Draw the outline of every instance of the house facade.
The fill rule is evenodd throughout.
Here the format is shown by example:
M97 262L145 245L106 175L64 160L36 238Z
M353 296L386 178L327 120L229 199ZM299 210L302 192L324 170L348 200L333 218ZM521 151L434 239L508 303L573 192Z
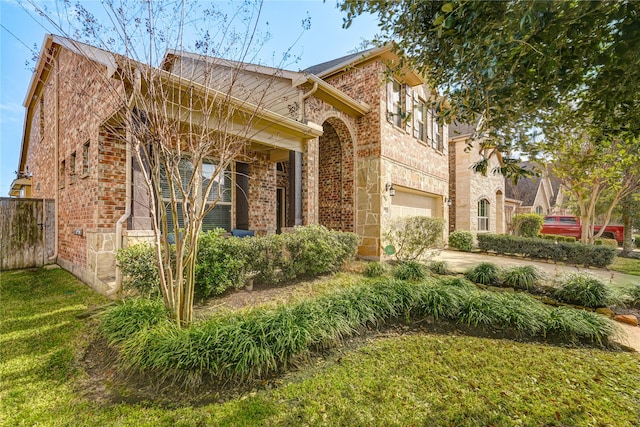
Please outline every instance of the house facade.
M204 221L203 228L248 229L258 234L278 233L297 225L320 224L332 229L356 232L361 238L359 256L378 260L382 255L384 230L395 217L417 214L448 218L446 199L449 189L447 127L438 125L428 107L431 93L418 74L408 71L387 76L398 60L390 45L320 64L299 73L169 51L159 67L159 78L174 91L230 94L229 101L237 103L239 108L261 103L244 151L218 183L224 196ZM39 60L25 100L26 115L19 169L23 173L14 188L35 198L50 198L56 201L56 253L51 259L102 293L117 293L115 253L120 247L153 237L151 207L165 200L155 200L146 189L143 177L144 167L137 164L127 141L128 129L117 118L132 107L123 102L131 88L118 75L122 57L64 38L50 35L45 38ZM204 172L216 167L214 158L202 168ZM242 83L231 87L230 70L235 70L233 81Z
M472 169L473 165L483 159L477 142L469 149L474 130L471 126L463 125L457 125L451 127L449 140L450 188L449 232L458 230L469 231L476 235L480 233L494 233L501 234L506 232L507 212L505 208L505 179L503 175L494 173L494 169L500 166L495 156L490 156L486 175L476 172Z

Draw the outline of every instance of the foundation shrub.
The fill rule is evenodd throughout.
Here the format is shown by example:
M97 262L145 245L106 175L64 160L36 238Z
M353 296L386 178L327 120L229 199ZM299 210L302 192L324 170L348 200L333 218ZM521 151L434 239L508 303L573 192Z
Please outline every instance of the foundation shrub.
M605 267L613 262L616 254L616 249L612 247L602 246L584 245L580 243L574 243L554 241L537 238L527 238L515 236L488 234L479 234L477 238L479 248L484 251L493 251L500 254L519 254L535 258L546 259L573 264L600 267Z
M160 295L158 268L155 249L150 243L139 243L117 251L116 256L116 260L123 274L123 286L135 289L140 296L147 297L155 297Z
M402 218L394 221L390 224L389 228L385 234L385 238L387 242L395 247L396 251L395 255L397 259L402 261L415 260L421 258L428 250L442 248L442 238L444 227L444 222L443 218L437 218L420 216Z
M518 214L513 216L512 222L515 235L523 237L537 237L541 230L544 222L544 217L540 215L536 214Z
M558 299L565 302L593 308L604 307L609 303L612 296L611 292L607 285L595 277L588 274L570 274L554 292L554 296Z
M477 283L484 285L493 285L498 284L500 276L500 268L496 265L492 263L487 262L483 262L470 269L465 273L465 277L472 282Z
M621 289L620 294L621 294L619 299L626 305L634 307L640 308L640 283L631 284L627 285Z
M453 232L449 235L448 242L450 248L455 249L462 251L470 252L473 248L473 244L474 242L472 233L468 231L457 230Z

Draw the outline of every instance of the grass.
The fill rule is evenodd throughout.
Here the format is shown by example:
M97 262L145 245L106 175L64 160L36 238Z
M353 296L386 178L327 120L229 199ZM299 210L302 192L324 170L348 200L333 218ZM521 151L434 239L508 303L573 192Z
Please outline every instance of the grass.
M615 257L613 264L607 267L611 270L617 271L626 274L640 276L640 259L635 259L619 257Z
M465 277L473 282L478 283L484 285L496 285L499 281L500 271L500 267L492 263L487 262L483 262L470 269L465 273Z
M468 426L484 425L507 426L517 425L582 426L602 425L633 426L639 424L640 389L636 380L640 375L639 355L582 348L572 349L464 336L420 334L371 339L353 349L341 348L326 359L312 359L299 370L280 379L278 388L248 391L224 403L163 407L151 402L133 404L121 402L102 402L85 396L80 382L87 376L77 359L86 345L86 333L96 326L92 320L76 318L89 307L106 302L62 270L2 273L1 291L2 301L0 360L2 414L0 426L154 426L367 425L445 425Z

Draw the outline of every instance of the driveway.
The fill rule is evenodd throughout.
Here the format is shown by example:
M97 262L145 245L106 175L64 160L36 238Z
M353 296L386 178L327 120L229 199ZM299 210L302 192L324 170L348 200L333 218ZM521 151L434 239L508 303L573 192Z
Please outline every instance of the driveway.
M568 265L563 265L514 257L500 256L482 253L474 253L444 250L432 259L439 261L445 261L452 272L461 273L474 266L482 262L490 262L505 268L514 266L525 265L533 265L545 273L546 279L550 281L563 275L574 273L588 273L598 277L606 283L616 287L622 286L635 283L640 283L640 276L629 275L604 269L579 267Z

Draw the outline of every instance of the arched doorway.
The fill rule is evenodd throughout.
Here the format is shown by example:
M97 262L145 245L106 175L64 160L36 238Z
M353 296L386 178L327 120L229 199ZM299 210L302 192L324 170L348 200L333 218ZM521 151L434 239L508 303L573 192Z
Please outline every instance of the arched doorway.
M319 224L330 229L355 232L354 209L354 182L353 145L351 136L345 124L337 118L329 118L323 125L323 134L319 139L319 177L318 186Z

